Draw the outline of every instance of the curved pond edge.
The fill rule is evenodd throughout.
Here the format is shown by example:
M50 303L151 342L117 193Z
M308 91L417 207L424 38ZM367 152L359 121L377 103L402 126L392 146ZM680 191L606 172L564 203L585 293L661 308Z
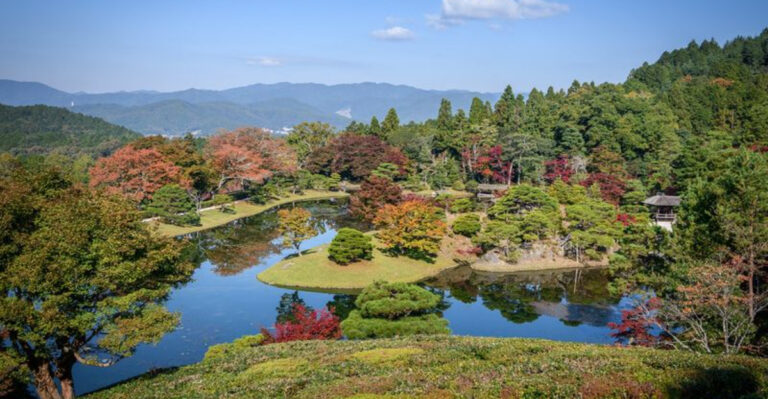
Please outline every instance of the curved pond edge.
M292 203L308 201L337 199L349 197L349 193L338 191L330 191L304 190L302 194L292 194L286 197L270 201L265 204L255 204L250 202L246 199L237 201L234 204L235 213L227 213L221 212L217 209L211 209L200 212L201 220L201 225L197 226L177 226L154 221L153 225L157 227L157 231L160 235L172 237L182 236L188 234L207 230L225 225L236 220L256 215L280 206Z

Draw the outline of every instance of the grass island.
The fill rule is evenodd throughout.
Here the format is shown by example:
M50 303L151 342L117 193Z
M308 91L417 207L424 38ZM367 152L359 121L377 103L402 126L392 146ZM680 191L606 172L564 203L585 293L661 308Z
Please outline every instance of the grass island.
M277 263L258 275L258 279L267 284L285 287L321 290L356 290L361 289L378 280L384 280L390 282L417 282L436 275L440 272L457 266L454 257L457 242L448 238L444 239L441 249L432 263L403 256L391 256L378 249L378 241L373 237L373 260L363 260L341 266L328 258L328 244L303 251L303 256L291 256Z

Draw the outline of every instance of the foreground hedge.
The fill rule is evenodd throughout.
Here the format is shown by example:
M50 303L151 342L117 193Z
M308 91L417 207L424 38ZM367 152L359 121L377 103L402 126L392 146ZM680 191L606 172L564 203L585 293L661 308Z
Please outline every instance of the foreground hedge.
M262 346L240 345L217 349L217 354L200 363L173 370L146 375L95 394L93 398L341 398L361 397L432 398L474 397L479 398L637 398L648 397L699 398L758 398L768 396L768 360L750 357L701 355L685 352L566 343L543 340L439 336L359 341L305 341Z

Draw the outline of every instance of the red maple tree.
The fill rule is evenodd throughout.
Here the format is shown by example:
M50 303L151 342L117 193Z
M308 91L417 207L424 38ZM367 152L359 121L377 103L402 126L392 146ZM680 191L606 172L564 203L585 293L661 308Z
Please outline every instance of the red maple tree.
M623 178L611 174L600 172L589 174L587 179L583 180L581 183L583 186L588 188L594 184L598 184L601 196L603 200L614 205L618 205L622 197L626 191L626 183Z
M138 202L150 199L153 193L164 185L174 183L186 186L188 183L182 174L181 168L166 160L160 152L153 148L137 149L129 145L116 151L110 156L99 159L89 171L90 177L90 186L104 188L107 192L121 194Z
M276 173L281 174L289 174L295 172L297 168L297 161L295 152L282 140L271 136L269 132L255 128L240 128L232 131L221 133L210 138L206 148L205 154L211 165L220 175L218 187L220 188L228 182L233 180L239 183L250 182L261 183Z
M655 346L660 342L660 338L652 333L652 327L658 323L654 314L661 306L661 299L654 297L647 301L645 305L622 311L622 316L621 323L608 322L608 327L616 331L610 335L626 345L648 346Z
M307 168L314 173L338 173L344 178L358 181L366 177L382 163L390 163L398 166L400 175L405 175L408 159L398 148L391 146L375 136L363 136L346 133L330 140L328 144L312 152L307 159Z
M339 317L333 314L333 309L324 308L319 312L315 310L308 310L304 305L296 303L293 308L292 320L281 323L276 323L274 326L275 333L271 333L265 328L261 328L261 333L265 338L263 344L277 343L300 340L323 340L338 339L342 336Z
M563 154L552 160L545 161L544 164L546 171L543 177L549 184L559 179L568 184L573 173L573 170L570 164L570 160L567 154Z
M369 176L361 185L359 190L354 193L350 198L349 209L352 215L371 222L380 208L387 204L395 204L401 202L402 198L402 190L400 186L387 178L374 176Z

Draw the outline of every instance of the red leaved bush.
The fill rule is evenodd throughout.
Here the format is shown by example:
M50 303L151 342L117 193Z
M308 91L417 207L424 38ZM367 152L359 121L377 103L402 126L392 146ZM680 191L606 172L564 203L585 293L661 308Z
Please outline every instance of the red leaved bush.
M302 340L321 340L338 339L342 336L339 317L333 314L331 309L323 308L319 313L315 310L310 311L303 304L295 304L293 310L293 319L282 323L276 323L274 326L274 334L262 327L261 333L265 338L263 343L266 344Z
M589 174L589 177L581 182L583 186L588 188L594 184L598 184L601 196L603 200L614 205L618 205L621 198L626 191L626 183L621 177L601 172Z
M652 333L651 329L656 323L656 318L654 314L661 306L661 299L654 297L647 301L646 305L622 311L622 318L621 323L617 324L612 322L608 323L608 327L617 331L610 335L623 343L630 345L645 346L655 346L660 342L660 338Z
M568 184L573 173L573 172L568 155L563 154L554 159L544 162L546 172L543 177L549 184L559 179Z
M628 213L619 213L621 214L617 214L616 221L620 223L625 227L626 227L633 224L637 222L637 218L635 216L627 214Z

